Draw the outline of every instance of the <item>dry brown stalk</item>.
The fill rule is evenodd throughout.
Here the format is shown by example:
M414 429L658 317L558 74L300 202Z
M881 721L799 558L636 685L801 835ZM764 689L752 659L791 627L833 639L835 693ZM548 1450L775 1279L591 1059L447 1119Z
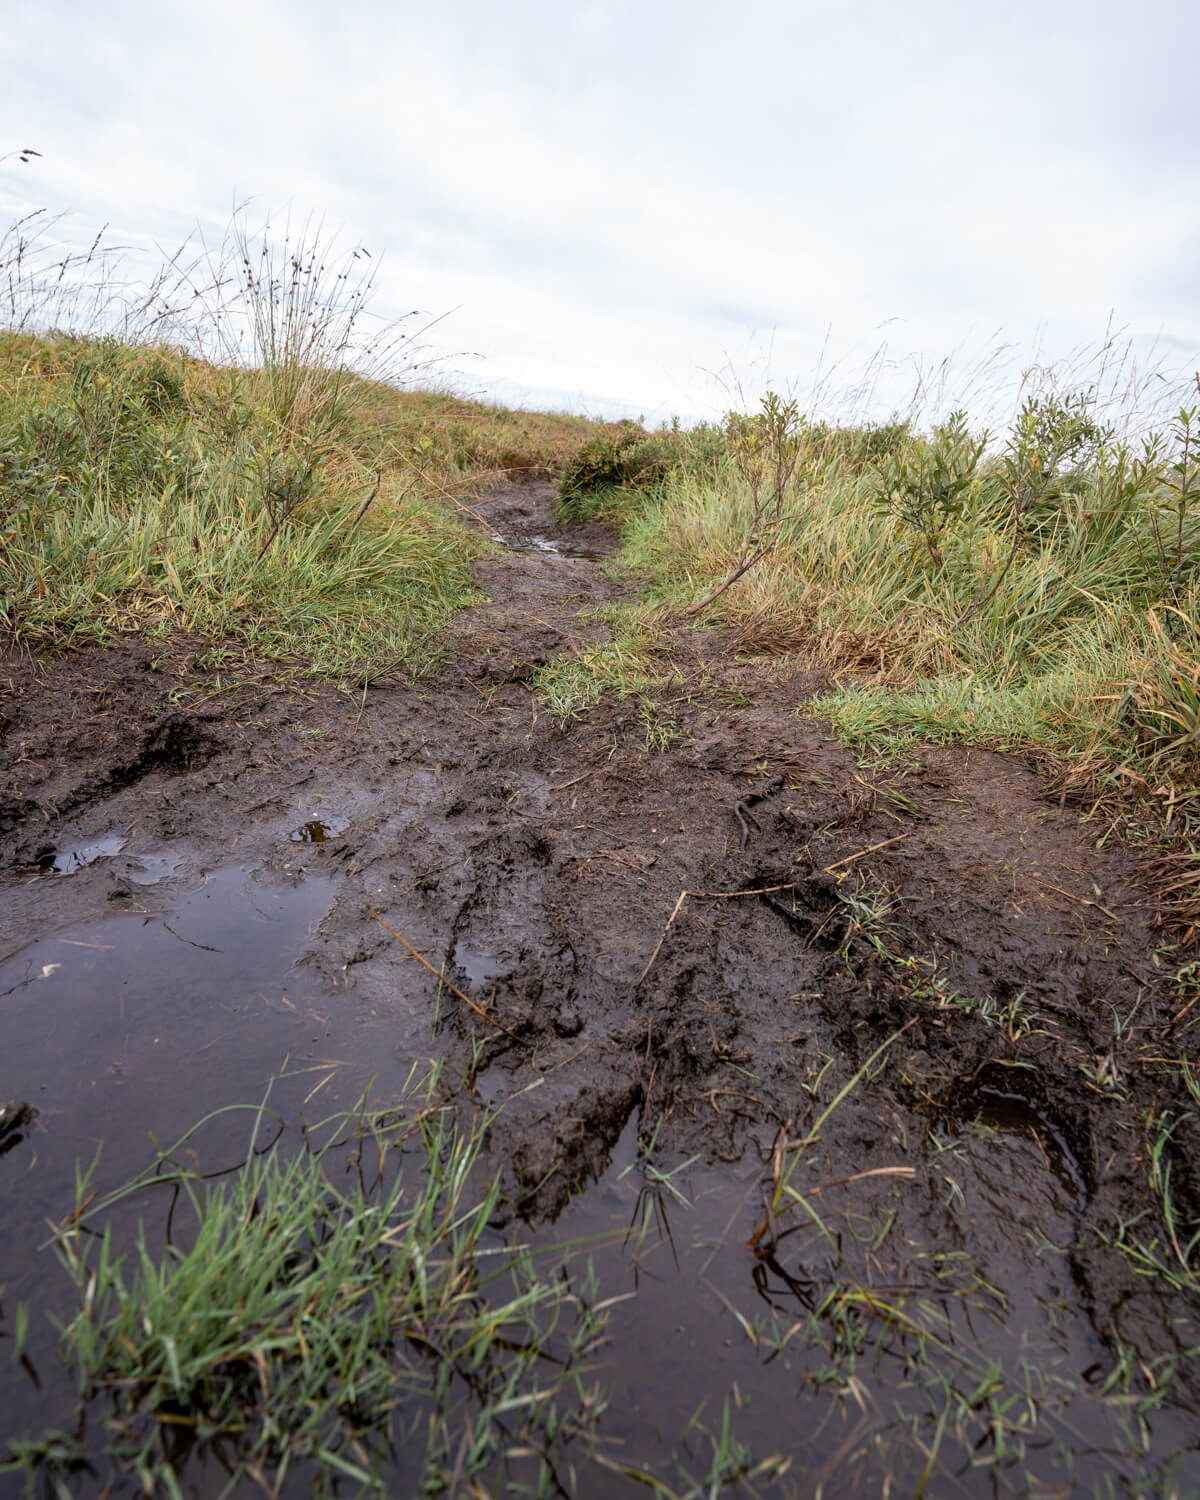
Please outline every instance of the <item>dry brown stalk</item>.
M640 985L645 979L657 958L670 929L680 912L686 899L715 900L733 899L739 897L774 894L795 889L794 882L767 888L757 888L726 892L706 893L687 890L682 891L668 920L662 934L636 984Z
M845 865L853 863L866 856L902 841L907 838L908 834L903 834L875 844L856 853L825 867L825 873L831 873Z
M376 912L372 909L371 914L390 935L395 939L452 993L491 1025L521 1045L528 1047L529 1043L498 1021L472 999L448 980L411 944Z

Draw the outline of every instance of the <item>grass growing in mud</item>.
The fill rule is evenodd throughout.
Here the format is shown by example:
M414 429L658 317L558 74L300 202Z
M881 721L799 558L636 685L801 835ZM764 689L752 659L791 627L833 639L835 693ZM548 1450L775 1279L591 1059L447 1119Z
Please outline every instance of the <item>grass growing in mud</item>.
M918 738L1011 744L1036 742L1071 755L1079 765L1149 779L1159 772L1184 780L1200 769L1200 683L1195 670L1200 621L1196 563L1200 558L1200 417L1184 408L1165 433L1134 443L1119 441L1083 395L1026 399L1010 433L986 450L960 413L926 436L899 424L879 429L833 430L806 421L793 407L729 421L722 453L704 471L683 464L629 525L627 555L652 574L660 594L685 610L734 572L748 540L774 542L728 590L712 601L710 616L732 626L745 653L802 652L849 680L819 706L857 741L892 746ZM783 489L777 517L762 502L779 478Z
M578 1293L564 1277L538 1276L528 1255L486 1242L499 1190L478 1180L479 1127L463 1129L438 1097L436 1072L413 1087L400 1107L336 1117L306 1132L305 1149L296 1155L263 1138L275 1122L257 1110L244 1164L233 1175L207 1180L185 1161L193 1131L123 1188L95 1202L82 1175L75 1214L54 1235L54 1250L74 1286L78 1310L61 1329L61 1351L78 1372L79 1429L12 1444L8 1467L50 1480L89 1458L83 1418L103 1419L103 1446L120 1471L135 1476L147 1493L180 1494L179 1471L189 1456L222 1455L232 1483L243 1475L275 1494L296 1469L320 1488L340 1480L376 1490L380 1466L396 1446L420 1437L414 1486L432 1494L504 1465L523 1492L543 1494L586 1446L602 1406L587 1364L606 1322L583 1275ZM166 1249L155 1248L162 1231L139 1222L132 1250L111 1228L114 1208L151 1187L171 1197Z
M1072 1323L1075 1312L1073 1167L1033 1119L995 1125L947 1110L921 1135L898 1131L884 1156L905 1158L843 1175L832 1172L824 1141L840 1111L869 1105L869 1091L890 1067L906 1072L900 1043L907 1026L891 1034L843 1084L838 1082L844 1059L826 1057L811 1084L810 1123L780 1128L763 1185L763 1215L752 1237L759 1305L729 1309L766 1363L797 1370L807 1404L827 1411L802 1425L796 1443L808 1493L976 1494L1193 1494L1186 1480L1191 1454L1166 1439L1170 1421L1155 1429L1162 1407L1190 1408L1187 1391L1174 1388L1180 1367L1196 1358L1195 1348L1167 1355L1122 1341L1115 1331L1102 1359L1087 1363L1095 1349ZM1005 1249L979 1230L980 1208L998 1194L1005 1206L988 1218Z
M447 510L404 494L392 472L376 517L360 515L376 481L352 450L327 451L319 464L276 438L240 386L253 378L106 340L9 338L0 339L0 454L5 467L1 584L11 636L27 646L72 646L136 632L162 636L181 631L238 642L267 657L305 656L327 671L412 655L423 636L470 596L473 540Z
M76 645L135 632L159 636L181 630L239 642L259 656L304 658L323 671L366 669L386 661L421 667L435 629L472 596L471 559L485 543L461 495L500 476L553 469L600 428L584 419L509 412L433 392L399 389L422 371L406 332L364 327L372 279L359 271L358 251L340 262L310 229L257 238L236 224L228 261L204 267L208 276L162 273L136 309L113 313L115 266L101 256L69 258L57 279L38 260L36 234L18 226L0 239L0 273L8 281L8 330L0 333L0 591L9 639L33 647ZM97 278L91 294L62 303L62 283Z
M1094 798L1131 793L1163 805L1171 831L1191 836L1200 764L1200 379L1176 393L1182 404L1149 432L1132 411L1102 407L1093 386L1026 388L1009 430L989 436L960 411L925 433L908 423L832 428L771 395L756 415L731 414L723 426L660 434L653 454L630 442L631 468L622 480L620 444L607 444L608 465L577 463L561 481L565 507L579 510L581 490L594 483L594 503L624 525L626 558L649 583L651 601L681 617L724 625L736 650L748 656L795 656L831 672L832 688L808 705L828 718L848 742L889 754L922 740L1035 750L1071 790ZM1181 869L1177 891L1185 899L1199 877Z
M660 701L661 691L679 680L679 672L669 661L670 641L659 612L635 606L607 606L597 612L613 632L610 641L553 658L533 674L531 681L542 707L563 725L596 705L606 693L639 701L639 715L645 727L647 750L662 750L672 742L676 727L667 708Z
M489 1225L500 1205L498 1182L480 1170L485 1119L464 1125L435 1068L387 1109L359 1108L305 1128L302 1149L284 1144L281 1123L265 1105L214 1111L125 1185L97 1198L89 1170L78 1173L75 1210L54 1230L51 1246L72 1287L74 1311L58 1321L60 1357L76 1376L75 1418L70 1428L9 1440L0 1471L24 1477L25 1493L88 1494L106 1460L105 1494L133 1483L146 1495L179 1496L214 1463L227 1494L249 1483L265 1492L574 1496L586 1480L605 1492L619 1475L662 1500L702 1500L788 1471L779 1457L757 1461L736 1437L728 1398L711 1430L694 1414L675 1451L646 1469L607 1428L601 1360L609 1314L590 1267L567 1262L570 1245L550 1250L553 1264L539 1269L533 1250L503 1241ZM244 1160L233 1172L204 1173L195 1152L205 1127L241 1112L252 1120ZM13 1360L23 1360L31 1314L21 1306L15 1318Z

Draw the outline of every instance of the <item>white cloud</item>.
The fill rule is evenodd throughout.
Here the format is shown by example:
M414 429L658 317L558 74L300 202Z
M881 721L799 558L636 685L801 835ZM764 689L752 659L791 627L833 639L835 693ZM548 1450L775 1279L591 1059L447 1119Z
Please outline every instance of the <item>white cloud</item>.
M1134 14L1110 0L1017 1L991 11L946 0L779 3L590 3L567 9L544 0L514 0L502 9L473 0L438 12L275 0L216 0L197 13L131 1L98 11L72 0L17 5L5 45L0 151L31 144L46 154L34 167L0 166L0 212L35 202L74 208L82 225L110 220L121 234L173 240L191 223L222 224L237 193L320 212L387 257L380 285L396 307L461 308L437 333L445 348L482 351L484 384L599 395L647 412L716 410L725 399L704 373L732 360L753 394L771 340L770 377L805 384L831 324L834 351L864 361L885 334L894 350L937 355L1003 325L1014 339L1069 347L1100 336L1111 309L1139 336L1161 332L1200 349L1200 307L1180 260L1200 239L1197 109L1181 60L1198 27L1190 5L1151 0Z

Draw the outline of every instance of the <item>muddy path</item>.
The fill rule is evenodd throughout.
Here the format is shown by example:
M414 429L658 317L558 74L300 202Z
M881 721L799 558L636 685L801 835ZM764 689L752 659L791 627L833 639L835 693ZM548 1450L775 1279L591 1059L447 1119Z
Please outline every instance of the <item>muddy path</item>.
M649 1144L664 1170L686 1159L722 1215L721 1253L773 1314L798 1314L823 1262L809 1241L764 1219L764 1194L784 1151L819 1125L805 1171L830 1214L892 1227L854 1274L877 1283L946 1290L941 1254L972 1256L974 1286L1000 1288L992 1321L1011 1324L1015 1350L1030 1329L1071 1366L1078 1402L1123 1349L1172 1366L1169 1447L1193 1451L1195 1307L1106 1247L1121 1223L1161 1207L1148 1185L1155 1120L1176 1119L1166 1149L1180 1215L1200 1207L1199 1139L1177 1063L1191 1048L1154 903L1131 852L1105 841L1015 757L926 748L902 766L865 766L803 710L821 677L792 663L740 659L716 631L678 629L654 701L605 699L565 725L544 707L532 678L554 658L595 649L610 637L602 607L636 597L635 582L603 562L616 540L601 528L556 525L549 484L493 492L479 504L505 547L478 565L484 602L461 616L430 681L338 684L226 668L210 646L135 643L38 662L11 656L2 670L0 1025L6 1027L0 1098L28 1099L40 1113L0 1168L0 1188L67 1164L136 1113L183 1123L235 1085L250 1099L285 1051L324 1083L321 1102L352 1102L368 1070L386 1093L419 1055L448 1055L468 1099L501 1107L489 1135L513 1216L547 1232ZM153 938L155 973L226 954L207 1007L174 993L169 1020L107 965ZM220 906L265 914L250 936L203 924ZM247 966L262 977L248 1001L223 1001ZM1100 1451L1106 1413L1078 1418Z

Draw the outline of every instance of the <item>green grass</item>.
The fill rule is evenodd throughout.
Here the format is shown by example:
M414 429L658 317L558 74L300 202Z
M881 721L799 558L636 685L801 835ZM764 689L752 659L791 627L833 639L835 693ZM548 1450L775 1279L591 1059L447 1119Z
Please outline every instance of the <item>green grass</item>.
M603 1486L615 1474L634 1479L658 1500L703 1500L787 1472L786 1459L755 1460L734 1433L730 1400L711 1431L694 1415L673 1453L669 1446L647 1466L608 1430L599 1361L608 1315L590 1267L573 1264L570 1245L544 1252L541 1266L527 1247L502 1241L491 1225L500 1206L498 1182L482 1170L485 1118L464 1122L435 1070L412 1077L399 1102L386 1109L359 1108L305 1129L301 1147L286 1140L267 1105L214 1111L121 1187L98 1197L91 1189L94 1167L77 1173L75 1210L53 1232L50 1246L70 1284L74 1310L58 1321L60 1358L74 1374L76 1410L71 1427L8 1440L0 1471L23 1477L27 1493L70 1494L103 1454L115 1484L131 1478L144 1494L177 1497L186 1491L192 1466L225 1475L228 1494L252 1485L270 1495L301 1484L314 1493L525 1495L575 1494L588 1473ZM242 1113L250 1124L243 1159L235 1171L205 1176L195 1150L206 1127ZM647 1183L683 1200L669 1173L649 1164L650 1143L642 1167ZM12 1358L21 1358L29 1336L30 1310L21 1305L14 1320Z
M487 1227L498 1206L498 1188L477 1171L482 1122L463 1128L439 1095L436 1072L413 1084L399 1107L338 1116L307 1132L305 1150L288 1151L265 1140L274 1123L264 1108L254 1112L243 1166L210 1182L186 1161L192 1131L122 1189L92 1202L87 1172L78 1181L76 1213L54 1234L54 1250L74 1289L78 1309L61 1327L62 1357L76 1368L79 1413L103 1416L101 1442L120 1471L136 1476L146 1493L179 1494L178 1447L223 1453L234 1472L276 1493L292 1469L374 1490L393 1443L422 1435L421 1492L438 1492L455 1471L461 1483L504 1464L510 1449L527 1456L514 1467L532 1493L543 1493L553 1471L584 1450L602 1406L589 1367L605 1325L587 1276L539 1275L526 1252L499 1247ZM32 1477L66 1461L72 1440L56 1432L38 1440L13 1442L6 1466ZM164 1243L161 1217L140 1218L131 1246L112 1226L117 1206L152 1187L165 1207L174 1192Z
M594 706L606 695L637 700L646 731L647 749L664 749L674 734L674 722L657 704L656 695L681 676L677 668L669 661L670 641L659 612L636 606L609 606L598 612L614 632L611 640L554 657L535 673L531 681L542 708L558 719L562 727Z
M7 283L8 328L0 333L0 623L13 642L35 649L70 647L136 633L157 637L181 631L233 642L261 658L298 658L325 672L368 672L386 662L422 669L450 612L475 599L471 560L490 545L469 507L470 494L507 477L556 471L604 426L582 418L513 412L410 386L424 371L402 326L365 331L371 281L356 261L331 259L311 226L253 237L241 222L219 255L182 267L175 261L133 297L103 250L67 259L63 280L37 259L36 231L16 226L0 239L0 275Z
M7 629L31 648L72 646L137 632L154 637L181 631L235 641L264 658L301 657L324 671L366 670L386 660L421 668L433 637L454 609L474 600L471 560L488 546L478 526L450 501L498 475L498 462L520 456L521 427L506 448L496 438L504 419L463 402L449 423L451 398L404 393L354 379L341 388L341 429L294 439L275 422L262 372L209 366L182 355L103 339L0 334L0 590ZM535 463L550 461L554 418L528 419L546 430L525 453Z
M1200 775L1200 497L1195 460L1197 416L1184 412L1160 438L1133 449L1081 415L1091 408L1081 399L1029 401L1012 430L984 452L961 423L923 436L900 424L876 432L830 429L784 412L768 436L756 435L755 419L732 419L721 446L710 428L697 434L697 449L627 516L624 557L650 579L651 601L686 614L732 574L765 523L764 497L772 491L774 465L785 465L780 542L709 604L699 618L732 627L745 655L797 655L829 670L837 685L815 704L850 742L891 750L918 739L1040 749L1090 788L1163 781L1191 787Z
M0 581L11 630L28 646L64 646L139 632L153 636L182 631L238 642L266 657L302 656L329 670L414 654L420 639L473 595L469 560L478 547L448 511L383 491L380 512L369 524L354 523L361 504L351 473L315 479L312 503L285 520L272 540L273 521L246 474L245 454L188 414L141 423L133 453L129 412L116 412L97 461L88 464L84 442L52 399L43 408L26 401L13 423L50 428L58 442L52 475L5 505ZM130 351L109 347L104 357L128 377L137 363ZM149 472L148 456L155 448L167 455Z

